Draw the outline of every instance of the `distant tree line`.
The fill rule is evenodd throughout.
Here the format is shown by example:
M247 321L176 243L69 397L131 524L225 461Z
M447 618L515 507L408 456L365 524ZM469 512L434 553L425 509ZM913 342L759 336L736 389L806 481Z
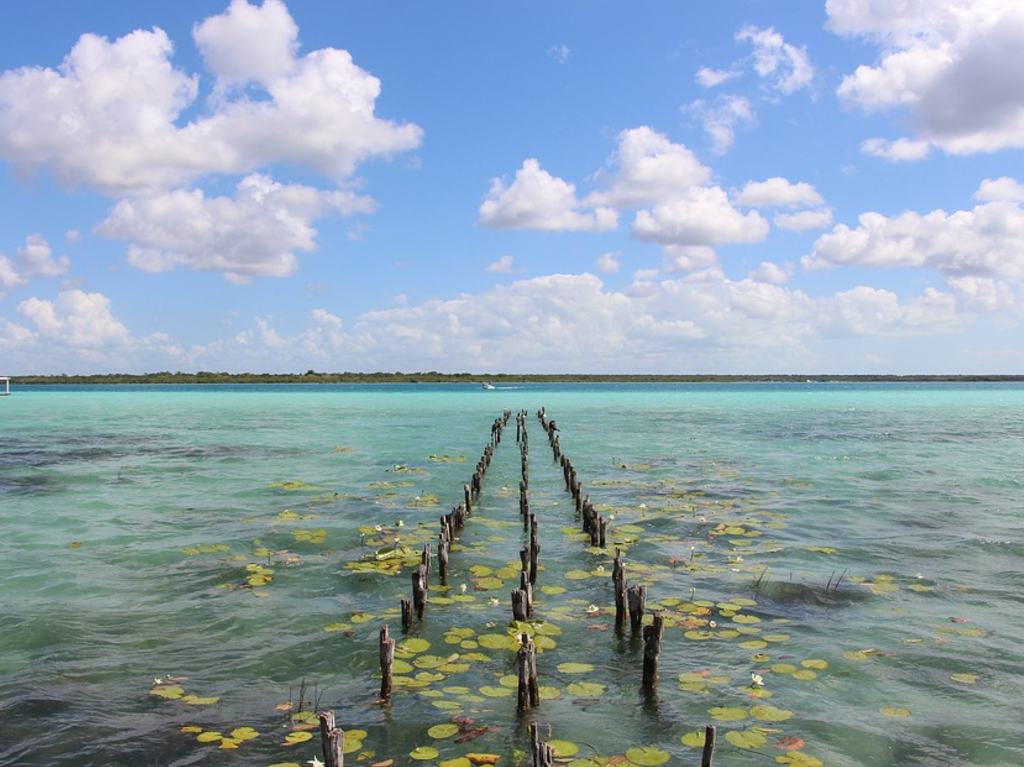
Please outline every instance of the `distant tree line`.
M12 385L51 384L94 384L101 385L134 384L386 384L453 383L479 384L485 382L500 384L525 383L760 383L845 382L849 383L888 382L904 383L921 382L1024 382L1024 375L870 375L775 374L723 375L601 374L541 374L409 372L351 372L329 373L309 370L305 373L235 373L202 371L191 373L165 371L141 374L55 375L34 375L12 376Z

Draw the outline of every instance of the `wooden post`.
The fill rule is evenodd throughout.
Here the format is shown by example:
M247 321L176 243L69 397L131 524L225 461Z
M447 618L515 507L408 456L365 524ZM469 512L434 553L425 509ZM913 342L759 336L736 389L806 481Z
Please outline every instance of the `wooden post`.
M540 546L537 540L536 533L532 531L530 543L530 563L529 578L531 585L536 583L538 568L538 561Z
M422 621L426 602L426 593L425 582L426 578L424 565L420 564L416 570L412 572L413 607L415 611L416 621Z
M525 571L521 571L520 576L520 588L525 594L527 620L533 617L533 591L532 586L529 582L528 577L528 573Z
M447 535L443 533L440 537L438 548L439 578L441 586L447 586L449 565L449 552Z
M599 533L599 541L598 545L602 548L606 548L606 538L607 520L602 516L598 517Z
M707 725L705 732L705 741L702 752L701 767L712 767L712 759L715 746L716 730L715 725Z
M389 627L383 623L380 630L379 650L381 671L382 676L380 694L381 701L389 702L391 698L393 679L392 669L394 658L395 642L389 635Z
M644 607L646 595L646 586L642 585L636 585L628 587L626 596L627 598L631 624L631 629L633 633L637 633L641 628L644 612Z
M525 622L528 618L526 596L525 590L517 589L511 592L512 611L514 620Z
M529 694L531 706L535 708L540 706L540 698L538 676L536 646L532 640L528 640L530 669L529 680Z
M466 513L469 514L472 512L471 494L470 486L468 484L464 484L464 502Z
M344 735L343 731L335 726L335 718L332 711L324 711L319 714L322 748L326 767L343 767L344 762L343 751L343 745Z
M402 632L407 632L410 630L412 621L412 602L408 599L400 599Z
M621 578L613 581L615 600L616 615L615 620L616 632L620 633L623 631L626 619L628 613L626 599L626 588L624 579Z
M429 575L431 567L431 554L430 543L425 543L421 557L421 562L425 569L424 587L429 590Z
M518 685L517 710L521 713L526 711L530 708L529 687L530 669L528 639L527 635L524 633L521 638L521 644L517 652Z
M660 653L661 642L664 632L664 619L662 613L656 613L653 618L653 624L643 628L644 649L643 654L643 680L642 685L645 693L651 693L656 689L658 678L658 657Z

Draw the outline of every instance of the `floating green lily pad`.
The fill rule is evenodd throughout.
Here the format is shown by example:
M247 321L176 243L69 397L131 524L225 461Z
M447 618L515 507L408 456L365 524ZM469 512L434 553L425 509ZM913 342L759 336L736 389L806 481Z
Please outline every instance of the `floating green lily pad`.
M746 749L758 748L762 746L766 743L767 739L765 735L755 730L746 730L744 731L730 731L726 733L725 738L729 743L739 748Z
M446 739L459 732L459 728L457 725L450 723L444 723L430 727L426 733L431 737L437 739Z
M654 767L666 763L670 757L669 753L653 746L630 748L626 753L626 758L632 763L641 767Z
M594 666L592 664L580 662L564 662L557 665L558 671L565 674L579 674L588 673L594 670Z
M574 742L563 740L552 740L547 743L552 749L556 758L564 758L576 755L579 751L579 746Z
M412 750L409 755L412 759L422 761L433 759L439 755L439 751L435 748L428 746L421 746Z

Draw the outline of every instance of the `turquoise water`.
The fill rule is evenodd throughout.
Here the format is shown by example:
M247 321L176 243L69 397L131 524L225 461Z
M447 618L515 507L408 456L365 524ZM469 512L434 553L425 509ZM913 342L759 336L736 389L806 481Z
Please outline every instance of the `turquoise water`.
M497 753L508 766L524 740L513 697L495 697L515 663L507 649L461 646L453 626L478 636L505 632L513 578L492 585L523 544L518 512L519 459L513 422L495 454L480 506L452 557L452 592L433 586L425 622L412 632L432 645L423 655L443 657L448 672L416 665L389 709L376 705L377 631L383 620L398 634L397 601L409 591L408 572L379 574L375 552L398 539L412 551L437 535L437 518L457 501L502 409L530 409L531 506L540 520L542 574L536 604L554 645L539 655L541 683L552 696L535 714L556 738L576 743L581 767L645 744L666 752L672 765L699 764L699 753L680 738L712 721L719 727L718 766L775 764L778 758L830 765L1024 765L1024 385L944 385L660 385L530 386L487 392L468 386L346 386L22 388L0 403L0 765L305 765L318 751L318 739L286 747L295 707L301 682L344 729L367 731L346 763L438 764L471 751ZM610 552L593 551L577 538L571 502L533 412L542 404L559 425L562 445L625 553L628 580L648 583L648 600L668 615L657 700L639 697L641 647L611 630ZM427 736L429 726L465 716L492 730L465 744ZM186 726L224 733L245 725L261 733L232 751L199 742ZM419 745L438 749L436 759L415 762L408 754ZM177 685L200 703L152 695ZM562 673L557 666L572 660L595 666L583 674ZM782 722L764 719L764 704L792 714ZM270 582L248 585L262 571Z

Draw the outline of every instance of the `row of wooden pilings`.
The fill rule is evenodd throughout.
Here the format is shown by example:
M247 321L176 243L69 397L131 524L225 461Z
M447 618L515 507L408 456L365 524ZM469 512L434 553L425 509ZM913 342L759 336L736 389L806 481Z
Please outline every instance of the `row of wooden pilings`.
M640 634L643 640L643 669L641 690L645 696L652 696L656 690L658 679L658 662L664 631L664 616L660 613L653 613L651 624L643 625L647 588L642 584L628 585L621 553L617 547L613 561L612 578L615 602L615 624L617 633L622 634L628 617L632 635ZM590 535L590 545L606 548L607 520L597 512L588 495L584 495L582 482L571 460L562 450L556 421L547 419L546 410L542 407L537 412L538 420L547 434L554 458L562 468L566 489L572 494L576 513L582 518L582 531ZM716 735L715 725L706 725L701 767L711 767Z
M642 690L648 696L656 690L658 677L658 659L664 628L663 616L655 613L651 624L643 626L646 585L627 585L621 553L617 548L613 564L612 578L615 591L617 633L622 633L628 616L632 634L640 632L644 641ZM540 548L536 515L530 511L528 495L529 481L527 411L516 413L517 441L520 447L521 471L519 506L524 529L528 534L526 545L520 550L520 587L512 592L512 613L515 621L527 621L533 617L533 588L536 583ZM439 583L447 586L449 549L482 494L484 477L512 412L507 410L491 425L491 438L476 466L470 482L464 485L464 501L442 517L438 543ZM589 534L591 545L606 547L607 522L583 493L583 486L571 461L562 453L556 423L547 419L542 407L537 414L547 435L556 461L560 462L568 491L572 493L576 511L582 518L583 530ZM540 705L536 647L527 632L522 632L517 657L518 683L517 709L521 713ZM402 630L408 632L414 619L422 621L426 604L431 562L430 544L425 544L419 565L412 574L412 600L401 599ZM319 713L325 767L343 767L343 731L336 726L333 711ZM386 624L381 624L379 646L381 674L380 701L389 704L392 695L395 642ZM529 726L532 767L554 767L553 747L541 740L539 723L532 721ZM700 767L712 767L716 733L714 725L707 725Z

